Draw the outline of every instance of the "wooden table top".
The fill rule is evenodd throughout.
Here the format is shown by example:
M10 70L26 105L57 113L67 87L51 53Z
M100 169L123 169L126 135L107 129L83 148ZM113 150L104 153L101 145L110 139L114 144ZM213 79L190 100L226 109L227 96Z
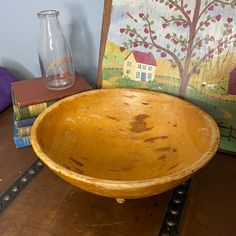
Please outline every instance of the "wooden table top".
M43 236L54 235L93 235L97 236L112 235L143 235L145 236L158 235L159 228L170 196L170 191L156 196L135 200L129 200L121 205L117 204L114 199L107 198L94 195L74 187L65 182L55 175L45 166L40 172L8 207L0 215L0 236L37 235ZM235 214L232 214L232 209L236 209L236 157L218 153L206 166L194 176L191 190L181 224L180 231L181 236L200 236L234 235L236 231ZM9 186L26 170L37 160L36 156L31 147L23 149L15 149L13 141L12 114L12 109L10 108L0 114L0 196L4 193Z

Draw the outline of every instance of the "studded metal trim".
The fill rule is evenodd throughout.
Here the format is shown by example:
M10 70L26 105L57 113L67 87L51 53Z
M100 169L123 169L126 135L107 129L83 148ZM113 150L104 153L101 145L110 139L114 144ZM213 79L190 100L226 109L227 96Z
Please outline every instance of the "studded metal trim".
M18 195L31 181L39 172L43 167L44 165L39 159L34 163L33 163L31 167L24 172L15 182L7 191L0 196L0 213L2 213L10 204Z
M168 206L165 212L165 215L160 228L159 236L176 236L178 233L180 223L183 212L191 183L191 179L190 179L173 190L171 197L169 201ZM40 171L44 165L39 159L34 163L33 163L31 167L22 174L16 181L4 194L0 196L0 214L10 205L19 194L31 181Z
M159 236L174 236L178 235L181 218L183 214L184 209L188 194L192 180L190 179L184 183L174 189L173 191L166 210L164 218L159 232Z

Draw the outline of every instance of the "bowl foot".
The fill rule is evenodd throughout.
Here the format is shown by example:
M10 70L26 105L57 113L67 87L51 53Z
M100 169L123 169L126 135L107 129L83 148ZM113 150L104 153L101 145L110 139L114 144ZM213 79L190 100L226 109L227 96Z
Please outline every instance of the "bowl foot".
M126 201L124 198L116 198L117 203L122 204Z

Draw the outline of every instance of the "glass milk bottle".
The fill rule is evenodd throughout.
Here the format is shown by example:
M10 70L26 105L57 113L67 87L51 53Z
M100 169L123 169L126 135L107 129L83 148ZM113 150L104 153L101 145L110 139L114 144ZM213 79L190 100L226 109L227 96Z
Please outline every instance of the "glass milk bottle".
M48 89L58 90L67 88L73 85L75 81L75 77L71 51L69 43L62 32L60 24L58 18L59 12L55 10L47 10L37 13L40 23L40 27L38 41L38 54L40 66L42 77L46 79Z

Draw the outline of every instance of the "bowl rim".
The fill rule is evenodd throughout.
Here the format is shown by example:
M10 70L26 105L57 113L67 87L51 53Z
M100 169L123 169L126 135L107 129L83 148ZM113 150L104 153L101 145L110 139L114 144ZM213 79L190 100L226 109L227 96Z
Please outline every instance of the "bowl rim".
M206 112L200 108L190 102L175 96L154 91L141 89L137 88L111 88L105 89L97 89L86 91L76 94L70 96L60 100L53 104L49 107L44 110L37 118L34 123L32 127L31 134L31 143L34 151L41 161L45 163L51 170L59 174L68 178L77 180L83 182L92 183L97 185L106 186L112 187L116 189L126 189L132 187L136 187L156 185L179 180L190 176L209 162L214 156L218 149L220 141L220 134L219 129L216 123L210 115ZM187 104L194 107L200 111L208 120L214 130L211 137L212 143L204 154L196 161L190 165L184 168L180 171L167 175L159 177L146 179L134 180L115 180L93 177L81 174L68 169L60 165L54 161L44 153L40 146L38 142L37 135L37 130L40 123L48 113L66 101L69 101L79 97L103 91L108 91L110 90L123 90L157 94L178 99Z

